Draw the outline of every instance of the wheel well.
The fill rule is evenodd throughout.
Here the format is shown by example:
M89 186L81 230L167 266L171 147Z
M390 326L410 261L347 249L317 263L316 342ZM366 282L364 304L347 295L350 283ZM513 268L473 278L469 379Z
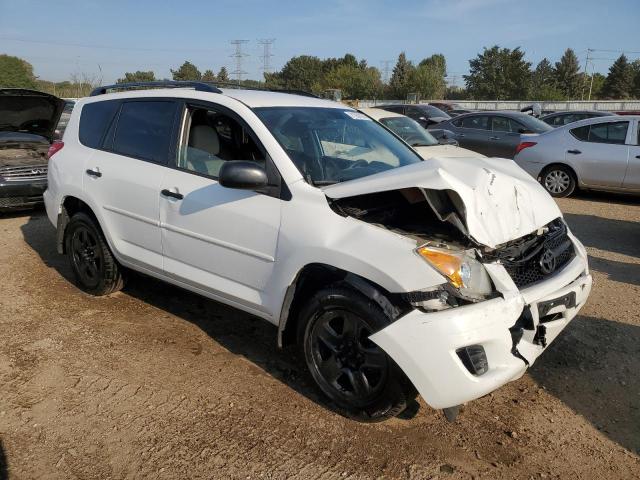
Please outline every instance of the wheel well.
M393 294L375 283L363 277L331 265L315 263L307 265L300 270L287 290L279 322L278 335L278 346L283 347L295 343L300 311L306 302L319 290L333 284L342 283L361 292L376 302L393 321L412 307L400 294Z
M565 168L570 171L570 172L573 176L577 184L578 180L578 177L574 169L570 166L564 163L556 162L555 162L544 167L540 173L539 178L540 182L542 179L545 173L553 167L557 167L560 166Z
M59 253L66 254L66 250L64 242L64 235L66 227L73 215L80 212L84 213L91 217L100 229L99 223L94 213L89 205L76 197L68 196L63 201L61 212L58 219L57 230L57 245Z

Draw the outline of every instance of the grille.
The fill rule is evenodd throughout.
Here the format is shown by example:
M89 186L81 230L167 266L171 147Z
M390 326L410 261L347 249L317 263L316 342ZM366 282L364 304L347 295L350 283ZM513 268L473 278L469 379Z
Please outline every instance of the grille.
M0 177L2 177L6 180L39 179L47 177L47 164L43 165L23 166L8 166L0 167Z
M574 247L565 230L560 234L544 241L544 247L541 251L554 250L556 254L556 266L553 272L546 274L542 271L539 262L542 253L524 263L516 265L505 265L505 268L513 280L516 285L520 288L528 286L552 276L564 267L575 255Z
M31 196L29 197L0 197L0 209L5 208L10 208L32 206L40 204L43 200L42 196Z

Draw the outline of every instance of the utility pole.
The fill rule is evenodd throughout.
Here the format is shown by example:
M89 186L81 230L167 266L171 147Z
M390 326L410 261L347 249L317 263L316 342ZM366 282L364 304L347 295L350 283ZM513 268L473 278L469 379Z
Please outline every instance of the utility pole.
M247 40L236 39L231 41L230 43L235 46L235 52L230 56L235 58L236 66L235 70L230 73L236 76L236 80L239 85L242 80L242 76L247 73L247 72L242 69L243 65L243 58L249 55L242 51L242 46L249 41Z
M588 73L589 62L591 61L591 54L593 51L593 49L587 48L585 62L584 73L585 75L582 88L581 91L581 100L584 100L584 92L587 79ZM591 93L591 87L590 87L589 95L589 99L590 99ZM592 86L593 81L593 77L592 75L591 82L591 86Z
M389 82L391 68L390 66L392 62L391 60L384 60L381 62L383 66L382 72L383 74L383 83L388 84Z
M271 58L274 55L270 52L276 39L274 37L269 39L259 39L258 42L263 47L262 62L262 67L263 73L272 73Z

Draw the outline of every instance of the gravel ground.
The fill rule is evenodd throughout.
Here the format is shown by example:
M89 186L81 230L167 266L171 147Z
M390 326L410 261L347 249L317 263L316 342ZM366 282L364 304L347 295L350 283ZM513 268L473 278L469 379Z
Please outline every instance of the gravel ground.
M0 478L276 478L487 478L496 479L563 478L640 479L640 199L585 193L578 198L559 201L571 228L587 246L595 279L592 296L580 315L522 379L466 406L455 424L446 423L442 414L421 403L416 413L380 424L360 424L337 415L320 398L291 351L277 351L274 327L246 314L145 277L135 277L122 293L97 299L83 294L71 282L66 259L55 252L54 230L42 212L0 216L0 278L4 279L0 302Z

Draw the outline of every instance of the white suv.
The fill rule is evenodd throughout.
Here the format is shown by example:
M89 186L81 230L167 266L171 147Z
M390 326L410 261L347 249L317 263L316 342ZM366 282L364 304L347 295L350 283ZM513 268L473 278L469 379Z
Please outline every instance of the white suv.
M433 158L425 161L400 138L366 116L339 103L289 93L219 88L194 82L147 85L145 89L111 93L106 86L76 104L61 142L52 149L45 200L48 217L57 228L58 250L67 254L80 289L95 295L106 295L122 287L123 268L135 270L257 315L278 326L278 345L297 343L313 379L339 410L361 420L376 420L399 414L417 394L452 418L458 406L519 378L583 306L592 287L585 250L569 231L554 201L535 180L509 160L484 158Z

